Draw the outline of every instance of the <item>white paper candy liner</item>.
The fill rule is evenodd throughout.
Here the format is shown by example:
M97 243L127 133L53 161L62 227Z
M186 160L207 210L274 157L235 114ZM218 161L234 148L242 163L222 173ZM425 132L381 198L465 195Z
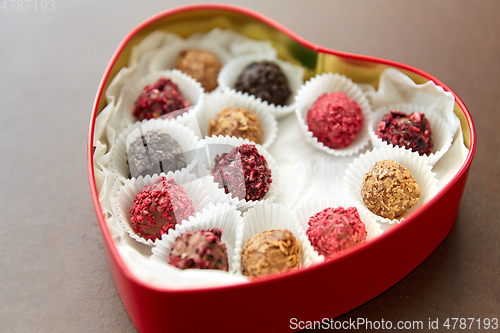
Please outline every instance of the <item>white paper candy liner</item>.
M334 208L341 207L345 208L352 207L356 207L360 216L361 221L364 222L367 233L367 242L381 235L383 232L379 224L369 216L366 210L362 210L358 208L359 204L351 200L322 200L305 204L295 211L295 213L297 220L299 233L304 236L304 242L309 245L307 248L312 250L310 257L313 263L322 262L325 260L324 256L319 254L312 245L306 233L309 226L308 222L310 218L317 213L329 207Z
M398 223L404 218L431 199L439 190L437 183L436 174L432 171L432 167L428 165L427 160L420 157L418 153L414 153L404 148L394 147L386 145L363 154L349 165L344 178L347 193L355 203L358 208L359 212L363 211L367 213L370 218L377 222L393 224ZM397 219L392 219L384 218L373 213L366 207L361 196L361 185L365 175L376 162L384 160L392 160L405 167L411 172L414 178L419 185L421 190L421 194L420 198L415 206L408 210L406 214Z
M299 225L295 215L287 208L280 204L260 202L243 214L243 223L242 249L244 248L249 238L263 231L274 229L285 229L290 231L301 244L302 248L302 253L301 266L304 267L311 265L313 262L311 255L314 250L310 244L306 242L307 237L304 233L299 231L298 226ZM241 264L241 255L240 257L240 266Z
M209 135L209 119L215 120L218 113L222 110L228 107L241 107L253 111L259 117L264 133L263 139L261 145L267 149L274 141L277 135L278 128L278 124L270 106L260 102L254 98L240 92L230 91L225 92L214 92L211 94L206 96L202 107L197 110L196 115L200 129L202 139Z
M111 160L109 164L109 169L118 179L123 180L131 177L128 162L128 158L127 154L128 148L133 141L150 131L156 131L163 132L168 134L179 143L185 158L187 164L186 168L189 172L193 169L197 162L190 152L194 150L198 147L199 143L198 139L191 130L186 127L181 125L172 119L152 119L134 123L130 125L121 132L117 139L111 156Z
M369 131L370 139L374 147L377 148L387 145L394 146L384 141L376 135L377 127L378 124L382 119L384 115L389 113L393 110L401 111L409 115L414 112L420 113L424 113L426 117L429 121L433 137L433 152L429 155L421 155L421 157L428 160L429 165L434 166L438 161L448 150L451 146L453 138L450 126L442 116L430 109L415 104L405 103L400 103L379 108L374 112L370 121Z
M188 101L192 108L185 112L174 112L173 114L177 115L175 119L182 124L188 123L196 110L202 104L204 96L204 91L199 82L187 75L175 69L151 73L134 83L125 85L121 90L118 103L116 107L115 114L117 114L122 118L124 123L123 127L129 124L136 122L136 118L132 113L135 102L144 88L155 83L162 77L168 78L178 85L179 90L182 94L183 98ZM166 116L170 119L173 115L167 114Z
M303 135L307 143L318 149L335 156L350 156L359 153L369 142L368 126L370 122L371 108L369 103L361 89L350 79L342 75L330 73L326 73L316 76L305 83L299 91L296 97L296 115ZM344 92L346 96L357 102L361 108L364 119L363 127L351 144L347 147L334 149L328 147L318 140L309 129L306 120L308 111L316 100L325 93L340 92Z
M156 182L158 178L164 176L168 179L172 179L184 189L188 198L192 200L195 212L200 212L205 208L212 204L213 200L204 184L201 180L197 179L195 175L189 173L185 170L173 172L167 174L163 174L143 177L141 176L136 179L125 180L124 185L120 187L116 195L111 202L115 215L121 225L128 234L134 239L139 242L153 247L157 241L147 240L134 232L131 225L130 211L137 195L143 190L145 186L150 185ZM178 224L183 221L177 221Z
M243 212L247 210L259 202L271 202L280 194L280 184L277 170L277 165L274 159L265 148L246 139L224 136L213 136L201 140L200 145L204 146L207 150L207 160L205 163L207 169L210 174L214 166L214 159L218 153L219 155L230 152L234 147L238 147L244 144L250 144L255 146L260 155L264 156L268 164L268 167L271 171L271 176L272 182L266 195L260 201L248 201L234 197L230 194L226 194L227 200L239 210ZM221 187L220 191L225 191Z
M290 96L284 106L271 104L258 98L256 98L258 101L270 107L277 119L294 111L296 107L295 102L295 95L302 85L304 72L303 68L284 61L282 61L267 55L251 54L235 58L226 64L221 70L218 77L219 87L224 91L232 90L236 92L234 88L237 78L241 74L245 67L252 63L267 60L272 62L279 66L286 78L287 78L290 90ZM245 94L255 98L255 96L245 93Z
M168 265L168 259L174 244L177 237L186 232L194 232L200 230L207 230L215 228L222 228L222 234L221 240L226 246L228 257L229 268L228 272L233 273L240 272L240 259L235 259L241 257L243 229L243 221L240 212L233 206L226 203L224 204L218 203L207 208L186 220L181 224L177 224L175 229L170 229L167 234L162 235L162 239L157 241L155 246L152 250L153 255L150 258L150 260L161 262ZM205 270L199 270L201 274Z

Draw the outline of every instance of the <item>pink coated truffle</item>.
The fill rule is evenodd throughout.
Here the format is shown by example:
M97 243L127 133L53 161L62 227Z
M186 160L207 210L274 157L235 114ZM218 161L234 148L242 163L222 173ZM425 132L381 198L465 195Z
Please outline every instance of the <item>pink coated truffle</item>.
M329 207L317 213L309 219L309 226L306 233L314 248L318 253L322 255L328 260L338 255L343 251L356 245L365 242L367 237L367 232L364 224L361 220L358 212L355 207L349 207L345 209L342 207L333 208Z
M307 112L307 124L309 129L318 140L326 146L330 148L335 149L346 147L351 144L363 127L364 119L361 108L357 102L351 99L343 92L333 92L329 94L325 93L318 98Z
M183 188L172 179L168 179L165 177L159 177L156 183L145 186L143 190L137 195L130 211L131 219L131 226L135 233L146 239L154 241L160 238L163 234L168 233L168 229L174 228L177 222L188 218L196 212L191 200L187 196Z

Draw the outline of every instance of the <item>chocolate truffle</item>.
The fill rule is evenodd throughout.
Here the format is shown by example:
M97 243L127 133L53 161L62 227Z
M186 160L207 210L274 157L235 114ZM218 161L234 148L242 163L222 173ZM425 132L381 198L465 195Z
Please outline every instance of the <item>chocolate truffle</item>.
M176 83L169 78L161 77L156 83L144 87L141 93L135 102L133 110L133 113L137 120L137 121L141 121L145 119L157 118L163 115L182 109L189 107L189 102L185 100Z
M186 232L176 238L175 242L168 260L168 263L175 267L182 269L215 269L228 271L228 257L225 244L221 240L222 230L218 228L210 230L201 230L193 232Z
M355 207L349 207L345 209L342 207L333 208L329 207L317 213L308 220L309 226L306 233L312 245L317 252L322 255L328 260L339 254L343 251L356 245L365 242L367 237L367 232L364 224L361 220L358 212Z
M315 101L307 113L306 120L309 130L319 141L329 148L336 149L346 147L351 144L363 127L364 119L361 108L357 102L351 99L343 92L324 93Z
M411 208L416 205L420 197L421 192L420 187L409 170L405 167L391 160L383 160L375 163L365 175L361 187L361 196L367 208L375 214L385 218L393 219L401 217Z
M243 275L253 277L273 273L280 272L285 270L299 267L302 256L302 248L300 243L291 232L285 229L273 229L258 233L249 239L242 251L241 257L242 271Z
M226 193L231 193L233 197L243 198L247 201L254 201L262 199L268 191L272 182L271 171L264 156L260 155L254 145L243 144L242 146L233 148L230 153L225 153L220 156L217 154L214 160L214 168L211 170L215 181L219 183L219 188L224 188Z
M198 49L192 49L181 51L175 63L175 68L181 71L197 80L207 92L213 91L218 85L217 80L219 72L222 67L222 65L215 54L209 51Z
M185 157L178 142L167 133L156 131L150 131L133 141L130 145L127 152L128 160L131 176L134 177L158 174L162 172L176 171L186 167Z
M183 188L176 183L173 179L168 179L165 177L159 177L156 183L145 186L143 190L137 195L130 211L131 219L131 226L135 233L140 235L142 238L154 241L160 238L162 234L168 233L168 229L174 228L177 222L188 218L196 212L191 200L187 196Z
M431 128L428 120L423 113L419 113L415 112L408 115L400 111L394 110L383 116L382 120L378 123L376 133L379 138L386 142L395 146L403 147L419 153L419 155L427 155L431 154L433 149L432 134Z
M240 107L227 107L219 112L216 117L215 120L209 119L209 136L216 135L216 136L221 135L233 136L250 140L259 144L261 143L264 135L264 131L261 125L260 118L253 111Z
M259 62L254 62L248 65L237 78L235 85L235 89L244 93L248 93L262 99L263 100L275 105L285 105L288 99L291 94L287 79L279 66L272 62L268 61L263 61Z

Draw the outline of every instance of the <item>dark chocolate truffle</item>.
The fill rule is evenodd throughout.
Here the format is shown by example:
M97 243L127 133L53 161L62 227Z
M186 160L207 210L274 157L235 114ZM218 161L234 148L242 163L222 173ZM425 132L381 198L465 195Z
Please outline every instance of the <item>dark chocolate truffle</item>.
M176 83L169 78L161 77L157 82L151 85L144 87L141 93L134 104L133 113L137 120L137 121L141 121L145 119L157 118L175 111L189 107L189 102L185 100Z
M291 93L286 76L283 73L280 67L274 63L269 61L263 61L259 62L254 62L248 65L238 77L235 84L235 89L244 93L245 92L260 98L263 100L275 105L285 105Z
M127 152L128 160L131 176L134 177L158 174L162 172L176 171L186 167L185 157L178 142L167 133L155 131L150 131L133 141L130 145Z
M299 267L302 256L302 248L300 243L291 232L285 229L273 229L258 233L249 239L242 251L241 257L242 271L243 275L251 277L280 272L285 270Z
M357 102L351 99L343 92L333 92L328 94L326 93L320 96L313 104L307 113L307 125L315 138L326 146L333 149L343 148L349 146L356 137L363 127L364 119L361 108Z
M218 85L217 80L219 72L222 67L222 65L215 54L209 51L197 49L195 49L181 51L174 67L197 80L207 92L213 91Z
M227 107L219 112L216 117L215 120L209 119L209 135L224 135L247 139L259 144L261 143L264 135L264 131L261 125L259 116L252 111L241 107Z
M233 197L243 198L247 201L254 201L262 199L268 191L272 182L271 171L264 156L261 156L254 145L243 144L242 146L233 148L230 153L225 153L220 156L216 155L212 172L215 181L219 183L219 188L224 188L226 193L231 193Z
M367 235L366 229L364 224L361 220L358 212L355 207L349 207L345 209L342 207L333 208L329 207L317 213L308 220L309 226L306 233L312 245L316 251L327 259L331 259L345 250L366 241Z
M377 161L365 175L361 187L361 196L367 208L376 215L386 218L393 219L401 217L411 208L417 204L420 197L421 191L420 187L409 170L405 167L391 160L385 160L381 161Z
M417 152L421 155L427 155L431 154L433 149L432 134L431 128L428 120L423 113L411 113L409 116L403 112L394 110L387 114L386 114L378 124L376 133L379 138L388 143Z
M183 188L176 183L173 179L168 179L165 177L159 177L156 183L145 186L143 190L137 195L130 211L131 219L131 226L135 233L146 239L155 240L161 238L162 234L168 233L168 229L174 228L176 223L186 219L195 214L195 210L191 200L187 196Z
M193 232L187 232L176 238L175 242L168 260L168 263L180 269L215 269L228 271L228 257L225 244L221 240L222 230L217 228L210 230L201 230Z

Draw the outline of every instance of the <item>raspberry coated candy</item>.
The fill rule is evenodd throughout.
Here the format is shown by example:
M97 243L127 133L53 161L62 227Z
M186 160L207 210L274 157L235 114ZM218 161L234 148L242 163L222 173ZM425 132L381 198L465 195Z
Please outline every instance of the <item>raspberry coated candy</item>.
M409 116L403 112L394 110L384 116L377 126L377 136L387 143L403 148L410 149L414 152L418 152L420 156L431 154L433 149L432 134L431 128L428 120L423 113L411 113Z
M318 140L326 146L333 149L343 148L349 146L354 140L363 127L364 119L361 108L357 102L351 99L343 92L333 92L329 94L325 93L316 100L308 111L306 119L309 129Z
M224 188L226 193L230 193L234 196L247 201L256 201L262 199L268 191L272 182L271 171L264 156L260 155L255 146L256 145L243 144L242 146L233 148L231 152L216 156L214 160L214 167L212 171L215 181L219 183L219 188Z
M137 195L130 211L131 219L131 226L135 233L146 239L154 241L160 238L163 234L168 233L168 229L174 228L177 223L188 218L196 212L191 200L187 196L183 188L172 179L168 179L165 177L159 177L156 183L145 186L143 190Z
M345 250L362 243L366 241L367 236L367 232L364 224L361 220L358 212L355 207L349 207L345 209L342 207L333 208L329 207L317 213L309 219L309 226L306 233L312 245L317 252L322 255L328 260L338 255Z
M138 122L147 119L157 118L175 111L189 107L189 101L185 100L176 83L169 78L161 77L156 83L144 87L141 93L135 102L133 110L133 114L136 118Z

